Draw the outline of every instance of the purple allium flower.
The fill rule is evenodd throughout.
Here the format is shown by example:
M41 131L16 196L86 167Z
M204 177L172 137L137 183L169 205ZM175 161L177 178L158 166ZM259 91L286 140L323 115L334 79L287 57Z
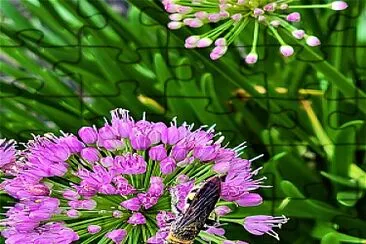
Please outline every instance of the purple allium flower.
M283 2L275 0L212 0L208 1L194 0L190 1L184 0L161 0L166 10L169 14L170 21L167 28L174 30L179 29L184 26L192 28L197 28L209 23L217 23L213 29L200 35L189 36L185 41L185 48L203 48L211 46L214 42L215 46L210 53L211 60L216 60L222 57L227 51L229 46L239 37L240 33L249 28L248 26L254 26L253 33L252 47L244 58L245 62L252 65L258 61L258 55L256 50L261 26L268 29L281 46L288 46L277 30L280 26L285 32L294 33L298 29L292 23L301 21L301 14L298 12L290 12L290 10L309 8L319 9L324 8L337 11L346 9L348 6L345 1L334 1L326 4L300 5L295 1L289 1ZM288 57L292 55L294 51L290 52L284 50L280 50L284 57ZM310 47L320 45L320 41L314 45L307 43ZM301 35L296 34L294 37L299 40ZM305 33L302 36L308 37Z
M283 217L261 216L252 216L241 219L231 219L231 212L238 208L256 206L262 204L262 197L253 191L263 187L265 177L257 177L260 169L252 169L251 161L240 158L241 150L245 148L244 143L232 149L222 145L224 138L214 131L214 126L207 129L203 126L195 130L192 125L185 123L179 126L174 118L170 125L143 120L135 121L125 109L112 110L112 120L101 128L85 127L79 130L79 137L63 133L61 137L50 134L35 137L27 143L24 150L16 150L12 143L1 143L2 165L12 165L10 176L0 184L0 188L18 200L6 213L6 217L1 223L4 227L2 234L6 239L6 243L44 243L55 240L66 244L78 240L80 236L98 241L102 238L109 238L117 244L129 239L137 243L164 243L169 233L170 226L189 205L188 200L203 183L214 176L223 176L220 185L220 199L214 211L217 215L219 223L198 235L198 239L214 240L218 238L227 243L245 243L241 241L228 241L224 229L220 228L221 224L241 223L248 232L257 235L267 233L277 238L273 228L279 227L289 219ZM170 11L180 11L172 17L177 20L193 9L179 7L169 6ZM226 46L226 40L218 39L215 44L219 46ZM218 15L210 18L226 18L227 13L223 11ZM150 230L144 234L131 236L135 233L141 233L146 226ZM265 11L270 12L276 6L267 6ZM200 13L194 18L205 19L204 14ZM206 40L202 40L198 46L203 45ZM193 45L195 40L191 39L189 44ZM130 231L132 227L139 232ZM241 21L239 17L235 17L236 21ZM258 10L259 15L266 15Z

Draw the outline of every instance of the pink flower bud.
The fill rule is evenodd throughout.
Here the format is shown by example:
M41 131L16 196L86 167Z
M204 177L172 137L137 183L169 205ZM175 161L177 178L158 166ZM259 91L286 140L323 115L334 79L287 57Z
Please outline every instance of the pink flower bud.
M284 45L280 47L280 51L283 56L288 57L293 55L294 51L294 50L291 46L287 45Z
M112 240L116 243L122 243L122 242L125 238L127 234L127 231L123 229L116 229L112 231L107 233L106 236L108 238Z
M242 16L242 14L238 13L231 16L231 18L237 22L241 20Z
M222 56L216 53L211 52L210 55L211 60L216 60L222 57Z
M184 183L188 181L189 179L189 177L187 175L181 174L177 177L177 182L182 183Z
M130 224L138 225L139 224L144 224L146 223L146 219L143 214L142 214L138 212L137 213L133 213L131 217L126 221Z
M81 151L84 146L84 145L81 141L80 142L76 136L70 136L72 135L68 136L67 136L60 139L61 142L66 144L69 149L71 153L77 153Z
M186 37L185 44L185 45L191 47L189 48L196 47L197 42L201 39L200 38L199 36L191 36L187 38Z
M232 208L230 208L227 206L219 206L215 208L214 211L218 216L223 216L228 214L233 211L230 209Z
M255 53L251 53L247 55L245 59L245 62L248 64L252 64L256 63L258 59L258 55Z
M187 14L191 12L192 12L193 8L192 7L184 6L179 6L177 10L178 13L183 14Z
M113 129L111 125L106 124L106 125L99 129L98 131L99 137L103 140L108 140L115 139L116 137L116 136Z
M220 11L219 15L220 17L220 19L225 19L229 17L230 17L230 13L229 12L224 10L225 11Z
M176 13L178 9L178 5L172 3L168 3L164 5L165 10L169 13Z
M210 58L213 60L216 60L220 58L225 54L227 50L227 46L216 46L212 51L210 54Z
M173 172L176 168L176 164L175 160L169 157L165 159L160 162L160 170L164 175L169 174Z
M181 22L176 21L172 21L168 23L168 28L172 30L180 29L183 25L183 23Z
M83 159L91 163L97 162L99 159L99 152L96 148L88 147L82 150L80 154Z
M302 39L304 37L305 33L305 31L303 30L294 30L293 32L292 30L292 35L297 39Z
M342 1L335 1L331 3L331 9L337 11L343 10L347 8L348 8L348 4L346 2Z
M67 190L62 193L62 194L65 199L72 200L76 200L80 198L80 195L76 192L72 190Z
M214 23L218 22L221 18L220 14L218 13L213 13L215 14L210 14L208 15L208 19L209 21Z
M110 151L120 150L124 148L125 145L123 141L119 140L120 139L116 140L115 139L113 140L104 140L102 143L104 148Z
M169 17L170 20L174 21L178 21L182 20L183 16L183 15L176 13L172 14L170 14Z
M301 20L301 16L300 13L296 12L294 12L292 13L288 15L287 14L286 20L290 22L299 22Z
M253 193L246 193L248 194L243 194L239 199L235 201L240 206L244 207L248 207L257 206L263 203L263 199L262 198L259 194Z
M92 144L96 142L97 138L97 132L94 128L90 127L82 127L78 132L79 137L81 138L84 143L88 144Z
M101 165L105 167L109 167L113 166L113 161L114 161L113 157L109 156L105 157L100 160L100 163L103 164Z
M140 200L136 197L134 198L132 198L128 200L121 202L120 205L125 208L132 211L138 211L140 209L141 205L141 204Z
M68 210L66 213L68 217L72 218L76 218L80 217L80 212L74 209L70 209L72 210Z
M226 46L227 44L227 42L225 38L219 38L215 41L215 45L218 46Z
M187 19L184 20L184 24L187 25L192 28L198 28L202 26L203 24L203 23L200 19L196 18L194 18L190 19L186 24L186 21Z
M271 12L273 12L275 10L276 6L276 4L274 3L270 3L266 5L262 8L266 11Z
M180 161L185 159L189 151L186 146L181 144L174 145L171 151L171 155L176 161Z
M211 39L207 37L200 39L197 43L197 47L200 48L202 48L207 47L211 45L213 41Z
M97 204L95 200L90 199L88 200L81 200L80 203L80 208L83 209L92 210L96 208Z
M263 15L264 14L264 10L259 8L255 8L253 11L255 17L256 16Z
M222 236L225 234L225 230L222 228L213 227L209 227L206 231L207 233L215 235Z
M208 17L208 13L204 11L199 11L195 13L195 17L202 20L202 19L206 19Z
M308 36L306 39L307 46L308 45L312 47L317 46L318 46L322 43L320 41L317 37L313 36Z
M149 151L149 155L150 159L160 161L166 158L167 156L167 152L164 146L162 145L152 147Z
M226 52L228 48L226 47L228 46L216 46L212 51L212 53L219 54L217 55L223 56Z
M100 232L101 228L102 230L101 226L97 225L89 225L87 229L89 230L87 231L91 234L94 234Z
M219 162L214 164L213 169L212 167L213 171L214 171L220 174L224 174L228 172L230 168L230 162L226 161L222 162Z
M112 216L115 218L121 218L123 214L122 212L118 210L115 210L112 212Z

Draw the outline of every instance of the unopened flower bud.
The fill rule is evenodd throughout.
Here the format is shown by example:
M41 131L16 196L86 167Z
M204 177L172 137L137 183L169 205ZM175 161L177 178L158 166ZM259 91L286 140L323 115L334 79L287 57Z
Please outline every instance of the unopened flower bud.
M81 138L84 143L88 144L92 144L96 142L97 138L97 132L94 128L90 127L82 127L78 132L79 137Z
M287 45L284 45L280 47L280 51L283 56L288 57L293 55L294 51L294 50L291 46Z
M287 14L286 20L290 22L299 22L301 20L301 16L300 13L296 12L294 12L292 13L288 15Z
M331 3L331 9L337 11L343 10L347 8L348 8L348 4L344 1L335 1Z
M319 39L315 36L308 36L307 38L306 36L306 41L307 45L311 46L312 47L319 46L321 43Z

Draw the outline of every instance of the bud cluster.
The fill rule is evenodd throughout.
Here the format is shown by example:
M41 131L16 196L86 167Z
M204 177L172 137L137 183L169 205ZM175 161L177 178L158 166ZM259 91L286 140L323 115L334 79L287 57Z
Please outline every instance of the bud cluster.
M304 39L306 44L312 47L320 45L320 41L317 37L307 33L303 30L299 29L290 24L302 21L300 12L291 12L295 9L314 8L327 8L337 11L346 9L348 6L346 2L342 1L334 1L328 4L298 5L297 1L291 0L287 1L275 0L162 0L166 11L170 13L169 17L171 21L168 24L168 28L175 30L185 26L192 28L199 28L206 24L217 23L213 29L204 34L191 36L186 39L185 44L185 48L206 48L214 43L215 45L210 54L210 58L214 60L218 59L226 53L229 45L234 42L242 31L250 25L254 25L252 48L248 55L245 58L245 62L249 64L257 63L258 57L256 50L260 26L267 27L280 44L280 51L283 56L288 57L293 55L294 51L293 47L287 44L279 34L278 29L283 27L284 31L291 32L294 38L299 40Z

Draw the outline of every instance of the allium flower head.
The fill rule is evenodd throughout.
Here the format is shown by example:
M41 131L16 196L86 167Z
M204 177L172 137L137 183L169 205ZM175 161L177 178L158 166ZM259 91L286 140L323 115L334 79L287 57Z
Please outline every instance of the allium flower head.
M193 189L215 176L220 179L220 199L213 211L218 217L219 222L228 224L238 222L237 218L231 219L230 214L235 208L256 206L262 203L261 195L252 192L263 186L265 177L256 177L260 169L252 169L252 161L240 158L241 150L245 147L243 143L232 149L222 145L224 139L220 134L214 132L214 126L207 128L203 126L195 130L192 125L184 123L179 126L174 118L170 125L142 120L135 121L126 110L118 109L111 112L113 118L101 128L91 127L82 127L77 136L65 134L59 138L49 133L42 137L36 136L26 146L25 150L13 154L14 149L6 144L3 150L12 163L16 161L20 168L1 183L1 188L18 200L16 204L8 209L6 216L0 223L4 227L2 233L8 244L23 243L45 243L52 239L64 244L76 241L94 243L102 239L120 243L164 243L169 233L171 225L188 206L187 198ZM247 231L255 235L262 235L266 233L279 238L273 229L288 221L286 217L252 216L239 221ZM197 238L215 243L245 243L244 241L228 240L225 236L225 230L216 225L201 231Z
M260 26L267 27L282 47L280 51L284 57L292 56L293 52L283 51L283 47L289 47L278 32L277 28L281 28L288 32L293 33L295 39L301 39L305 38L307 45L312 46L320 45L320 41L315 37L305 32L301 33L290 23L301 22L301 14L295 10L306 8L327 8L337 11L346 9L348 6L346 2L342 1L334 1L327 4L299 5L298 1L258 0L162 0L165 9L169 14L170 21L167 27L174 30L185 26L193 28L198 28L206 24L217 23L211 31L198 35L191 36L186 39L185 44L185 48L202 48L210 46L213 43L217 46L212 49L210 56L211 60L217 60L225 54L229 45L236 40L240 33L244 31L249 25L254 25L254 32L249 35L253 35L252 48L245 59L245 63L252 64L257 62L256 46L258 41Z

